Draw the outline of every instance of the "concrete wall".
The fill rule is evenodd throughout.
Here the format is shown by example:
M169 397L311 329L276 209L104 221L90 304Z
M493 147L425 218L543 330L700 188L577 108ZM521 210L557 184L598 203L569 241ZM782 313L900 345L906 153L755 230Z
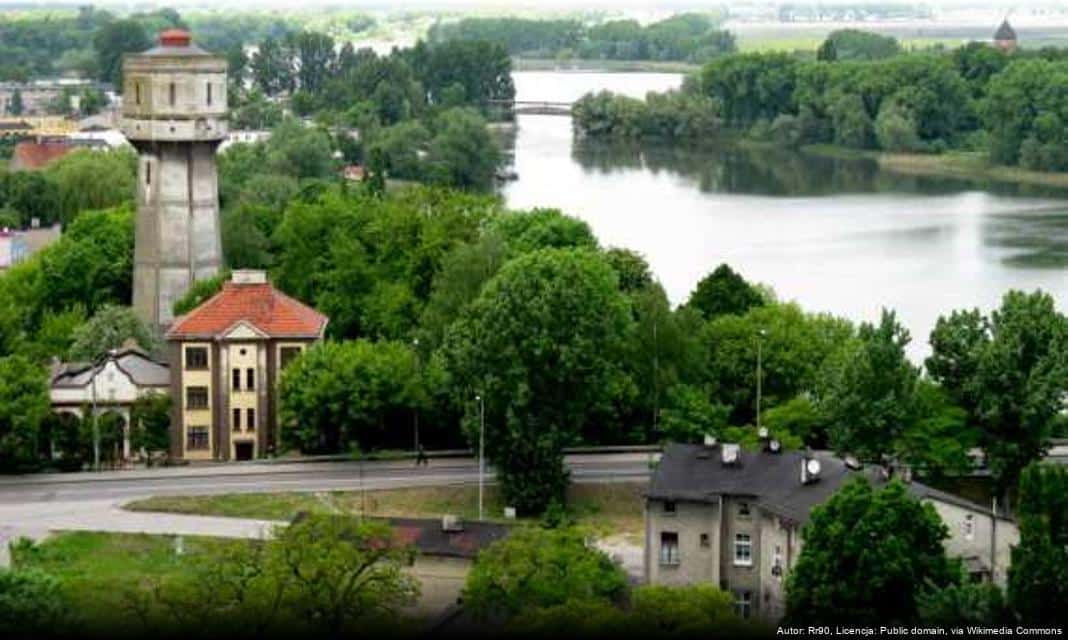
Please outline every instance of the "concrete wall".
M676 502L674 514L664 511L664 501L648 500L646 510L647 543L645 547L645 572L648 583L678 586L699 582L720 584L720 532L717 504ZM678 534L679 565L661 565L660 560L661 532L670 532ZM708 535L708 546L701 546L701 534Z
M976 556L991 572L991 580L1003 588L1007 581L1007 570L1011 562L1011 548L1019 543L1019 532L1016 523L988 514L938 500L927 499L926 502L932 504L947 527L950 537L945 543L946 553L952 557L967 558Z

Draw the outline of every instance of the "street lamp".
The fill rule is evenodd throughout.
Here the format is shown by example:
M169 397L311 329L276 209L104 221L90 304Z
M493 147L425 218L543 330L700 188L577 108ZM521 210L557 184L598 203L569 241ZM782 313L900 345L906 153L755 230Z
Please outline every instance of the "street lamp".
M479 480L478 501L479 521L483 520L483 505L484 483L485 466L484 459L484 439L485 419L484 402L483 397L479 394L474 397L479 404L479 418L480 422L479 439Z
M418 456L419 446L419 410L418 403L414 403L413 410L413 425L414 437L413 435L414 446L413 450ZM414 337L412 344L415 357L416 372L417 378L419 374L420 359L418 350L419 344L419 339Z
M756 426L759 433L761 426L762 383L762 339L768 335L766 329L759 329L757 333L757 364L756 397Z

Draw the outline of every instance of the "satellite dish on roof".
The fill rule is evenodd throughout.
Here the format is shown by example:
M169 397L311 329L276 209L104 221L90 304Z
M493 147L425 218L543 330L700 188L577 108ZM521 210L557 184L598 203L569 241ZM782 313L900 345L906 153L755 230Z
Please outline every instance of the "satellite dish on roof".
M725 465L731 465L737 463L740 455L740 446L737 444L724 444L722 450L722 463Z
M806 469L810 476L818 476L821 470L821 466L820 462L816 459L810 459L806 461Z
M773 453L778 453L781 449L781 443L776 439L772 439L769 443L769 450Z

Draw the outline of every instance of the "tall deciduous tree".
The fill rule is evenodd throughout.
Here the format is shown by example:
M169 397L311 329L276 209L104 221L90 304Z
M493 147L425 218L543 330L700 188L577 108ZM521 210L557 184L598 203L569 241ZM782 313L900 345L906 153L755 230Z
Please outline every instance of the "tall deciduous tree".
M122 92L122 55L129 53L139 53L151 47L151 41L147 32L140 22L131 18L109 22L101 26L93 36L93 45L96 55L96 64L99 79L112 84L117 92Z
M467 578L463 593L464 605L478 618L513 618L525 612L577 602L621 603L626 594L627 586L626 574L607 554L588 545L583 532L569 528L548 529L538 528L525 528L513 532L509 537L493 544L479 555Z
M131 308L111 305L102 308L86 323L75 329L69 354L72 359L80 361L94 361L132 340L142 349L149 353L157 352L161 346L159 338L150 327L140 320Z
M787 583L787 620L789 624L826 624L830 622L873 625L906 624L918 619L918 592L925 587L942 587L954 582L955 573L942 545L949 533L933 507L910 497L904 485L896 481L880 489L873 489L865 479L859 478L846 484L826 503L813 509L810 522L802 532L803 545L801 553Z
M1023 622L1034 625L1064 625L1068 620L1064 604L1068 599L1068 468L1053 464L1032 463L1023 473L1020 480L1019 508L1017 512L1020 525L1020 543L1012 549L1012 561L1009 571L1008 596L1012 607Z
M1002 491L1014 485L1022 469L1044 453L1068 389L1068 319L1057 311L1052 297L1040 291L1030 294L1012 290L1004 296L1001 306L987 318L977 311L956 312L947 318L940 318L931 336L932 356L926 361L929 371L964 409L979 428L979 445L984 451L986 462Z
M31 462L37 454L40 423L50 410L47 375L44 368L21 356L10 356L0 359L0 468L11 468L19 464Z
M447 366L467 406L469 442L479 443L478 406L473 397L480 393L486 408L486 453L498 469L505 498L522 512L539 512L552 501L562 500L568 477L563 467L562 447L575 441L591 416L612 402L627 382L618 362L633 324L626 298L619 292L616 274L599 254L582 250L541 250L518 258L505 265L448 333L445 350Z
M768 302L760 290L746 281L742 276L725 264L721 264L711 273L702 279L691 294L687 305L699 311L707 320L722 315L742 315L752 308L764 305Z

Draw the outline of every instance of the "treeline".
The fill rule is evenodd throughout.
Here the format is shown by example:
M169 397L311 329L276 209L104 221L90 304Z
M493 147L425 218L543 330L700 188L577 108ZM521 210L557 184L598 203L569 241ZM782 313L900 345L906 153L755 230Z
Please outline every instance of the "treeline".
M875 60L840 60L829 54L828 60L806 61L788 54L740 54L713 61L685 82L679 93L648 97L643 106L621 96L588 95L577 103L574 110L576 128L583 133L625 138L658 137L692 140L694 114L690 107L699 99L708 109L700 129L711 135L718 129L773 142L784 147L831 143L851 149L938 153L949 150L985 151L994 162L1042 171L1067 171L1065 114L1068 110L1068 96L1046 89L1068 79L1068 57L1062 49L1010 54L975 42L948 53L903 54ZM835 46L825 46L823 51L836 51Z
M533 57L615 60L639 60L705 62L736 49L735 37L731 32L719 29L720 21L704 14L685 13L643 26L637 20L615 20L589 25L574 19L543 20L512 17L492 18L466 18L450 23L438 22L429 29L428 40L437 43L459 40L495 42L507 48L509 54Z

